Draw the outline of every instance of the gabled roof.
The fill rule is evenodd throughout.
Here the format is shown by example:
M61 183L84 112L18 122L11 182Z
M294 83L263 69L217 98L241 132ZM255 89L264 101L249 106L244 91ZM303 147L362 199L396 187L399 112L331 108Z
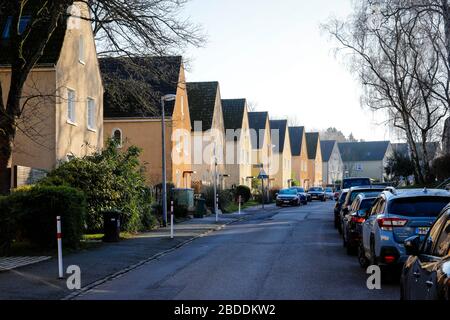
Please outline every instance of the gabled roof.
M230 129L234 130L241 129L246 106L246 99L222 99L222 109L224 121L225 130Z
M219 82L187 82L187 92L189 103L189 108L191 121L191 125L194 131L194 123L201 121L202 123L202 130L205 131L210 130L212 126L217 96L219 93Z
M441 147L439 142L427 142L426 147L426 151L427 149L429 159L431 160L437 157L441 151ZM411 156L411 149L407 143L393 143L392 146L393 150L399 154L410 158ZM420 160L423 160L423 147L421 143L416 143L416 146Z
M99 59L99 64L105 86L104 103L104 117L111 118L161 117L161 96L169 94L176 94L182 65L182 56L154 57L149 56L132 58L127 57L105 58ZM165 113L168 117L172 116L175 102L165 102Z
M62 14L57 26L44 49L42 56L37 62L36 67L43 65L54 65L58 62L66 33L67 25L67 16ZM14 52L11 49L11 43L9 39L3 37L6 26L11 23L11 16L4 12L0 17L0 65L11 65L11 54ZM36 0L32 1L28 1L23 9L22 18L29 17L31 16L31 20L34 20L32 16L34 14L43 7L43 0ZM40 17L46 17L44 14ZM30 38L31 39L33 35L31 33ZM35 4L38 8L34 7Z
M287 120L270 120L271 137L272 141L272 142L275 146L275 150L278 150L279 153L283 153L285 144L286 137L286 133L288 125ZM280 139L274 139L276 138L272 135L274 134L274 130L278 130L278 138Z
M291 150L292 156L300 156L301 154L303 138L304 131L304 127L289 127L289 134L291 146Z
M306 139L308 154L308 158L311 160L317 159L316 158L319 141L319 133L315 132L313 133L306 133Z
M264 144L264 140L265 134L266 124L269 117L268 112L248 112L249 122L249 126L252 131L251 137L252 149L261 149Z
M334 148L337 143L337 141L333 140L322 140L324 141L320 141L321 148L322 160L324 162L328 162L332 154Z
M389 147L390 143L389 141L376 141L372 142L351 142L337 143L341 154L342 159L344 162L363 161L379 161L383 160Z

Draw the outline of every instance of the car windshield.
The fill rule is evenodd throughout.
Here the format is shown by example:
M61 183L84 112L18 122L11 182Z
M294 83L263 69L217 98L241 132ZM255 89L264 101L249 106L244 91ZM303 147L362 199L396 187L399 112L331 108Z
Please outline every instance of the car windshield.
M305 192L304 191L304 189L302 188L300 188L296 187L298 188L293 188L293 190L295 190L299 193Z
M333 192L332 188L326 188L325 191L328 192Z
M309 191L323 191L323 189L321 188L310 188Z
M357 186L364 186L371 185L370 179L364 178L360 179L347 179L343 181L343 189L346 189Z
M297 193L298 192L294 189L282 189L284 190L280 190L279 194L282 195L296 195Z
M442 210L450 201L450 197L431 197L417 197L394 199L388 206L388 210L389 214L414 217L437 217Z

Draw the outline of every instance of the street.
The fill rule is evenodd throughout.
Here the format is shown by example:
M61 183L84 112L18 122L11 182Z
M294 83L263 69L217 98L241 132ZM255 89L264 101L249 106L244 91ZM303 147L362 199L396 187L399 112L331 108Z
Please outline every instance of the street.
M360 267L355 257L347 256L338 233L333 227L332 213L334 201L314 202L305 206L281 209L274 214L257 214L250 220L230 225L224 229L194 241L190 244L95 288L78 298L91 300L120 299L229 300L265 300L330 299L347 300L356 299L369 300L373 299L394 300L399 299L399 289L397 284L383 284L382 290L368 290L366 286L367 274Z

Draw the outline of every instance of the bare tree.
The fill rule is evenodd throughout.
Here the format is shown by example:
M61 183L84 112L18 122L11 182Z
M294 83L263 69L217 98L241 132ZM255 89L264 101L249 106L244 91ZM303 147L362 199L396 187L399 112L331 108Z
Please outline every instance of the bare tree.
M423 183L429 171L426 164L424 171L421 166L416 142L420 141L424 146L447 112L442 99L433 94L441 70L442 56L435 54L430 54L433 39L426 34L416 12L404 10L394 10L403 1L391 0L386 0L374 6L372 1L357 1L354 13L347 21L332 20L324 27L339 44L338 52L345 52L352 71L356 73L364 88L363 101L373 110L382 110L388 115L390 124L403 132L411 148L417 182Z
M183 49L188 45L200 45L204 38L201 34L199 28L186 20L181 19L179 15L181 9L188 0L80 0L89 6L91 13L91 17L78 17L92 21L97 44L101 55L134 57L144 55L155 55L172 54ZM7 177L7 167L12 151L14 139L18 128L18 124L28 108L23 92L25 82L28 78L29 74L41 57L55 30L66 22L69 15L68 8L76 1L72 0L17 0L17 1L0 1L0 15L11 19L11 26L8 37L10 42L9 57L11 68L11 79L9 88L7 92L0 85L0 182L4 183ZM25 15L31 19L23 31L19 26ZM28 127L26 134L33 138L33 128Z

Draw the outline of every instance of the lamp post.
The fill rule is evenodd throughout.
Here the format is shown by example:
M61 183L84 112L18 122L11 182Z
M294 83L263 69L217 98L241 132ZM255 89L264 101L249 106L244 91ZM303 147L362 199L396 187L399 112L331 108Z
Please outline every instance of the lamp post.
M163 226L166 227L167 225L167 186L166 165L166 150L165 139L166 141L165 132L165 102L173 101L176 99L176 95L172 94L168 94L161 97L161 110L162 118L161 122L162 130L162 184L162 204Z

